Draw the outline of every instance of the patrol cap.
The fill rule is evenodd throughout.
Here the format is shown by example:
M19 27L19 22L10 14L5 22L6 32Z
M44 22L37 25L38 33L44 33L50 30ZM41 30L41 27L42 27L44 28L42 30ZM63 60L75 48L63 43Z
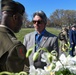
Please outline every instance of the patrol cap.
M24 7L21 3L13 1L10 1L8 2L2 7L2 11L10 11L15 14L16 13L20 13L22 16L25 11L25 8Z

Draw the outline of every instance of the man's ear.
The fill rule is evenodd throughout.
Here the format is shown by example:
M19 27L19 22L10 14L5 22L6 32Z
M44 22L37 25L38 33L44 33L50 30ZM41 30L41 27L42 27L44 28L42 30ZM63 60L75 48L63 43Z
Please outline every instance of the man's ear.
M17 15L13 15L13 19L16 20L17 20Z

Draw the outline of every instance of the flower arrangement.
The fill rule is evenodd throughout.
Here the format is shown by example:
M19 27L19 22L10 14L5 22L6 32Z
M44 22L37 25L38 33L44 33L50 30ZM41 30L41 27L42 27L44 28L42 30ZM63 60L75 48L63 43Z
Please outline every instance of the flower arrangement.
M69 55L69 50L71 50L69 42L67 43L69 44L65 44L65 45L67 49L67 51L65 51L64 47L63 50L65 53L66 54L61 54L58 60L56 57L57 57L57 52L54 50L50 51L52 52L47 52L49 51L45 48L39 48L41 49L37 50L36 54L35 52L33 56L33 61L34 61L38 58L39 52L40 50L44 50L45 51L41 56L41 60L42 62L46 62L47 65L44 67L44 69L37 68L37 70L32 64L30 67L29 74L28 74L25 72L16 73L4 72L0 72L0 75L6 74L7 75L76 75L76 56L72 57ZM27 51L26 56L27 57L29 57L33 49L34 48L31 48Z
M38 57L39 52L40 50L44 50L45 51L42 55L41 61L46 62L47 66L44 67L44 71L43 69L38 69L40 68L36 69L35 68L33 65L31 66L30 67L29 75L76 75L76 56L72 57L69 55L69 51L71 50L69 42L66 44L65 45L67 49L64 49L63 47L64 54L61 54L58 60L56 59L57 55L57 52L54 50L50 52L47 52L49 51L45 48L41 48L34 54L33 58L34 62Z

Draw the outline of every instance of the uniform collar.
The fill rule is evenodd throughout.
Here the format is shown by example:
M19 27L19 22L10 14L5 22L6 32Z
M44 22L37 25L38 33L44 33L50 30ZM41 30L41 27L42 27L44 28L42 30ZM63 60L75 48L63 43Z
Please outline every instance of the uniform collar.
M4 25L0 25L0 31L9 33L10 34L16 38L15 34L14 33L11 29Z
M11 29L4 25L0 25L0 27L7 28L8 29L13 33L14 33Z

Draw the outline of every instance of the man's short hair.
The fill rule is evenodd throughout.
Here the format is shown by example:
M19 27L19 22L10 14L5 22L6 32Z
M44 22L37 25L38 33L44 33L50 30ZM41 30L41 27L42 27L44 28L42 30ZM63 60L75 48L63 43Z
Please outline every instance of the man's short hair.
M45 13L41 10L39 11L38 11L33 14L33 19L35 16L36 15L40 16L44 23L47 24L47 17Z
M21 3L13 1L10 1L8 2L2 7L2 11L9 11L15 14L16 13L20 13L22 16L25 11L25 8L24 7Z

